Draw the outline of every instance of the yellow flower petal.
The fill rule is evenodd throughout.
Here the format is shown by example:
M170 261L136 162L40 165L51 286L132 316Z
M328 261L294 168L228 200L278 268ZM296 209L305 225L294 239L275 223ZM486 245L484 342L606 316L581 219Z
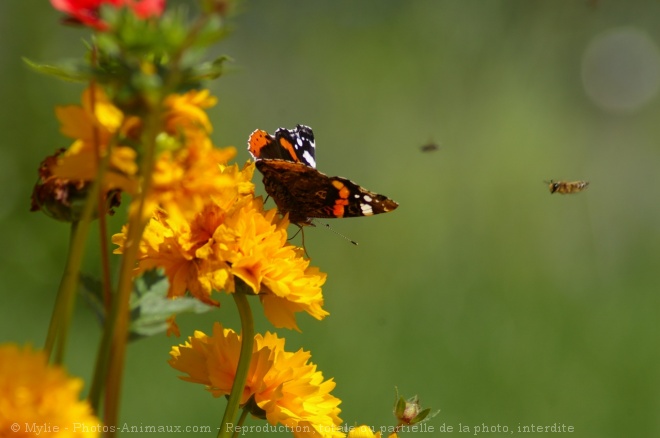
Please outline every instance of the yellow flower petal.
M379 431L375 433L370 427L365 425L361 425L350 430L346 438L380 438L381 434Z
M341 401L329 393L336 386L332 380L325 380L314 364L309 361L311 353L303 351L288 352L284 349L285 341L271 332L262 336L256 335L246 386L241 399L242 405L253 399L264 412L269 423L286 425L297 431L294 436L308 436L337 437L344 436L340 429L341 422L339 405ZM188 375L181 379L204 385L215 397L227 396L231 391L240 352L241 339L233 330L223 329L220 323L215 323L211 337L197 331L185 344L172 347L170 366ZM301 432L308 429L309 433Z
M302 251L288 244L286 230L287 221L279 219L274 210L264 213L261 199L248 196L240 197L238 187L241 183L239 177L239 182L228 189L234 201L233 205L225 198L224 205L229 207L228 211L216 203L206 204L200 213L189 219L184 213L175 210L171 214L159 209L145 229L139 249L137 274L158 267L163 268L170 283L169 297L182 296L186 291L202 301L211 304L218 304L210 297L213 290L234 293L235 277L241 280L261 298L266 315L275 326L297 329L295 314L303 311L318 319L322 319L329 314L323 308L322 286L327 276L316 268L309 266L309 261L302 258ZM113 242L119 246L115 253L122 253L125 237L125 230L113 237ZM242 173L232 172L237 177Z
M53 170L53 175L58 178L73 180L94 181L98 172L98 161L92 145L79 140L74 143L58 161ZM111 151L110 164L104 176L103 182L104 190L119 189L130 194L136 194L138 181L135 177L138 168L135 162L136 154L133 149L126 147L113 147Z
M209 90L193 90L183 94L177 94L169 96L165 101L166 114L165 116L167 132L173 135L181 134L187 137L192 137L200 135L205 136L209 135L212 131L212 126L204 109L212 107L217 103L217 99L210 95Z
M61 124L60 130L65 136L90 143L97 141L102 145L106 145L110 137L121 128L124 118L123 113L111 103L101 87L88 87L82 94L82 106L72 105L56 107L56 114ZM94 96L92 99L92 90L94 90Z
M20 350L15 344L2 344L0 348L0 386L2 394L0 398L0 437L31 437L40 434L44 436L82 438L98 437L103 424L92 414L92 410L88 403L79 399L83 383L82 379L69 377L61 367L47 365L45 353L38 351L33 351L28 347ZM28 425L35 427L49 426L50 431L25 430Z

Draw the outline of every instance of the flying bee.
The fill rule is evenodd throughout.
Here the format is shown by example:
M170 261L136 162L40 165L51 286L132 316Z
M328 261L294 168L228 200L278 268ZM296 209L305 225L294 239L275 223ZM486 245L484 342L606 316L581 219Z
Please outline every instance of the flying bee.
M571 194L580 192L587 188L590 182L586 181L572 181L574 182L556 181L551 180L545 182L548 186L551 194L554 194L556 192L562 194Z

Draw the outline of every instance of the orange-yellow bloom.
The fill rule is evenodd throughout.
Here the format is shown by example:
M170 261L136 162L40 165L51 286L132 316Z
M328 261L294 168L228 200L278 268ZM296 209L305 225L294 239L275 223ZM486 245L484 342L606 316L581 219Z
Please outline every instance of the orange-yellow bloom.
M224 207L214 202L208 203L200 213L189 219L179 214L169 214L161 209L156 213L145 229L139 249L137 274L159 267L163 269L170 282L169 297L183 296L187 291L205 303L218 305L211 297L212 290L235 293L235 280L239 279L261 298L266 315L275 326L297 329L295 313L305 311L317 319L322 319L328 314L323 308L322 286L326 276L302 257L302 250L287 243L287 220L278 218L275 209L264 213L261 199L248 196L240 196L240 189L236 187L232 203L226 202ZM112 241L120 247L114 252L122 253L126 237L126 230L114 236Z
M347 438L381 438L381 432L374 432L370 426L364 425L359 426L351 428L347 434ZM387 438L397 438L397 433L391 433Z
M73 143L58 162L57 166L53 172L56 177L68 180L74 180L93 181L96 177L99 167L93 145L79 140ZM113 147L111 153L109 165L104 177L104 187L106 191L118 189L130 194L135 194L137 190L137 181L135 177L137 170L135 162L136 155L135 150L128 147Z
M256 166L250 162L241 169L236 165L228 166L226 162L236 155L235 148L215 149L208 136L212 128L205 110L216 102L206 89L168 97L164 103L163 126L165 136L174 147L164 147L154 165L150 189L145 196L144 218L150 218L143 234L139 249L136 274L155 268L163 268L170 284L168 296L174 298L189 293L207 304L218 305L211 295L213 291L235 292L236 278L246 284L262 301L266 315L276 327L296 328L295 313L305 311L317 319L326 317L321 290L326 276L302 257L302 250L287 243L288 219L281 220L274 211L264 212L262 201L254 198L254 185L251 180ZM121 126L112 107L102 104L105 126ZM126 237L125 229L112 238L119 247L114 253L122 253ZM163 147L168 141L159 141Z
M183 94L173 94L166 98L163 104L163 134L158 141L157 161L154 168L153 185L145 211L150 214L156 206L174 205L173 200L188 200L199 208L198 197L218 193L226 181L218 177L218 165L225 165L236 153L234 148L215 149L208 136L213 129L205 110L216 104L216 98L210 95L208 90L193 90ZM81 105L71 105L56 108L56 113L61 123L61 133L76 140L61 158L54 172L56 177L71 180L93 181L99 170L99 153L101 158L110 150L109 164L103 181L107 189L119 189L133 195L137 194L138 189L136 157L142 130L142 122L137 116L126 116L110 100L101 87L93 87L84 91Z
M73 105L56 108L56 113L62 125L61 130L63 134L76 140L58 161L57 167L53 171L55 177L70 180L94 181L98 173L100 159L110 150L109 161L103 182L105 190L118 189L134 195L137 191L137 166L135 162L136 154L135 150L128 146L123 146L117 142L126 141L135 135L140 122L136 117L125 117L121 111L113 105L100 87L92 87L83 91L82 106Z
M183 94L172 94L164 101L164 131L176 147L167 148L161 152L155 164L152 177L152 186L147 198L147 211L151 212L157 206L171 213L176 213L190 218L200 211L211 197L221 205L220 198L227 198L232 204L237 196L254 194L254 186L251 181L254 167L249 167L241 171L235 166L227 167L227 162L236 156L236 148L230 147L220 149L214 148L209 136L212 131L212 126L205 110L215 105L217 99L207 90L193 90Z
M0 345L0 432L0 436L21 438L39 435L52 437L83 438L97 437L102 426L100 420L94 416L88 403L79 399L83 383L81 379L69 377L61 367L47 365L45 353L38 351L33 351L28 347L21 349L12 344ZM45 427L49 429L38 430L34 427Z
M194 137L200 135L209 135L212 131L212 126L204 109L212 107L216 104L217 100L215 97L211 96L209 90L192 90L187 93L179 95L175 94L168 97L164 102L165 110L165 129L168 134L175 137L183 136L185 142L190 137Z
M255 191L251 180L254 170L253 166L245 168L242 172L237 166L226 167L226 163L235 156L236 152L234 148L226 148L220 149L214 148L208 139L200 139L199 141L188 143L187 147L173 151L164 151L156 161L152 178L153 183L147 200L148 204L148 210L152 211L156 207L162 208L170 213L176 212L183 216L191 217L198 213L211 198L219 199L227 196L232 203L239 196L251 194Z
M310 360L311 354L305 351L287 352L284 348L285 341L275 334L267 333L263 336L256 335L247 381L239 404L244 405L251 401L257 406L259 411L253 413L266 418L271 425L279 424L288 426L296 437L343 437L340 427L339 408L340 400L329 393L335 386L334 380L324 380L323 375ZM172 347L170 365L176 369L187 374L182 380L203 384L215 397L227 396L231 391L240 354L241 337L232 330L223 328L220 323L215 323L212 337L198 331L185 344Z
M71 105L56 107L56 114L61 124L61 133L72 139L91 143L97 140L103 145L107 145L109 141L120 129L124 121L124 114L109 99L101 87L96 86L85 89L82 94L81 105Z

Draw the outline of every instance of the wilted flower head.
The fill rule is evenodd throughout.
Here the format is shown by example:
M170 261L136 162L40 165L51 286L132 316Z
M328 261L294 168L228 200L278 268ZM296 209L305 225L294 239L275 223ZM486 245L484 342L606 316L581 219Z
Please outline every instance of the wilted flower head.
M39 167L39 179L34 187L31 199L31 211L42 211L52 218L63 221L72 222L80 220L91 183L81 180L71 180L59 178L53 175L53 170L57 164L58 158L65 150L61 149L53 155L46 157ZM114 214L114 208L120 205L121 200L120 191L112 189L105 193L106 208L107 214Z

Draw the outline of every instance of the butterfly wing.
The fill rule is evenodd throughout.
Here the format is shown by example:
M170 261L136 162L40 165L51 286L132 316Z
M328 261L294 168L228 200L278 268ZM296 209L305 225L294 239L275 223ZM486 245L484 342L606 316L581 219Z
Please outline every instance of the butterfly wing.
M295 129L289 130L285 128L280 128L275 131L274 136L263 130L255 130L250 136L248 142L248 149L255 160L264 159L264 160L275 159L305 164L310 167L316 168L315 155L315 143L312 129L303 125L297 125Z
M258 169L263 175L264 185L268 194L274 199L281 213L288 213L291 221L297 223L310 223L310 218L334 218L368 216L392 211L399 206L396 202L382 195L367 190L347 179L339 177L330 177L302 163L293 163L282 160L261 160L256 163Z
M276 130L274 135L277 142L293 156L295 157L294 161L303 163L312 168L316 168L315 153L315 143L313 131L310 127L298 124L295 129L289 130L285 128L280 128Z

